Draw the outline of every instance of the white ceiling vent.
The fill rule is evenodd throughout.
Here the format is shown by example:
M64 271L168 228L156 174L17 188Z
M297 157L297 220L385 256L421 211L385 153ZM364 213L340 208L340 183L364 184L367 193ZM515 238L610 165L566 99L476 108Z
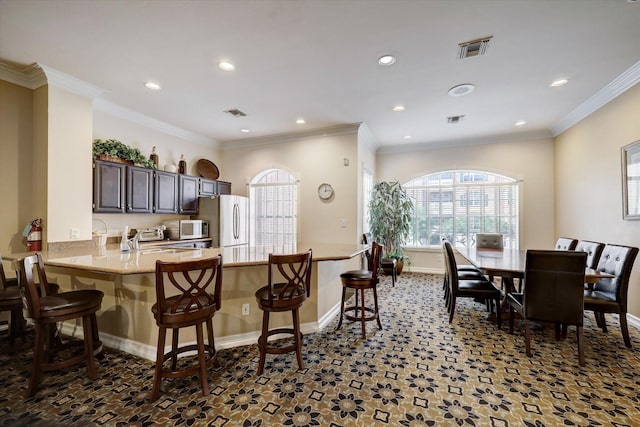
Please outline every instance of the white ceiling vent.
M474 40L462 43L459 44L458 58L462 59L482 55L484 55L489 43L493 36L489 36L484 38Z
M447 122L451 124L456 124L462 121L465 116L463 115L459 115L457 116L451 116L447 117Z
M246 113L243 112L236 108L232 108L232 109L225 110L224 112L232 115L236 117L242 117L246 116Z

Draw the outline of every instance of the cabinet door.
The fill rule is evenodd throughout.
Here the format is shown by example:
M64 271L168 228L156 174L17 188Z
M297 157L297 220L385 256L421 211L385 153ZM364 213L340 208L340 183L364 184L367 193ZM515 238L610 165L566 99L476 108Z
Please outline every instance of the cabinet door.
M227 195L231 194L231 184L230 182L222 181L217 181L217 194L223 195Z
M99 213L123 213L125 210L124 201L125 203L125 177L126 165L118 163L94 161L94 175L93 180L94 192L93 211Z
M199 196L204 197L213 196L217 194L217 181L201 178L199 180Z
M130 213L153 213L153 170L139 167L127 166L127 196L126 211Z
M198 214L198 178L193 176L179 175L179 214Z
M155 213L174 214L178 214L178 175L174 173L159 171L155 171L154 209Z

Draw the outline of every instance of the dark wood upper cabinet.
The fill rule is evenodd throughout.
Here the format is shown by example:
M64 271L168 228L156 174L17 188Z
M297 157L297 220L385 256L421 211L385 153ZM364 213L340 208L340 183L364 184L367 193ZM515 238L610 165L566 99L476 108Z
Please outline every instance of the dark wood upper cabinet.
M227 195L231 194L231 184L230 182L222 181L217 181L217 194L223 195Z
M189 215L198 213L198 201L199 181L198 177L183 175L179 175L179 214Z
M199 178L199 197L207 197L216 195L218 190L217 181L203 178Z
M155 171L154 206L154 213L171 214L178 214L178 175L174 173L159 171Z
M99 161L95 161L94 166L94 170L93 185L94 189L93 194L93 211L100 213L121 213L125 212L125 197L126 165L117 163Z
M126 212L135 213L153 213L153 170L134 166L128 166L127 171Z

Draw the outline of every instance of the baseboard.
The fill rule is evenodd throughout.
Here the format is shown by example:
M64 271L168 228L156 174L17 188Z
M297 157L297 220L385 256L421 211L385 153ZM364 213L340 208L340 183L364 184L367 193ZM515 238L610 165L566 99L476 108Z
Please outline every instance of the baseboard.
M414 267L406 268L406 266L404 270L403 268L403 272L416 273L425 273L443 275L445 270L437 268L419 267Z

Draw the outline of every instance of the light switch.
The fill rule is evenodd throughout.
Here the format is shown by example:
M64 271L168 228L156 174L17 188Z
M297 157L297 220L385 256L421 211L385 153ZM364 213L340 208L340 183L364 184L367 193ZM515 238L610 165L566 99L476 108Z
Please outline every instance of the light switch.
M345 228L347 227L347 220L345 218L341 218L340 221L340 227Z
M70 233L70 238L73 239L79 239L80 237L80 230L77 228L71 228Z

